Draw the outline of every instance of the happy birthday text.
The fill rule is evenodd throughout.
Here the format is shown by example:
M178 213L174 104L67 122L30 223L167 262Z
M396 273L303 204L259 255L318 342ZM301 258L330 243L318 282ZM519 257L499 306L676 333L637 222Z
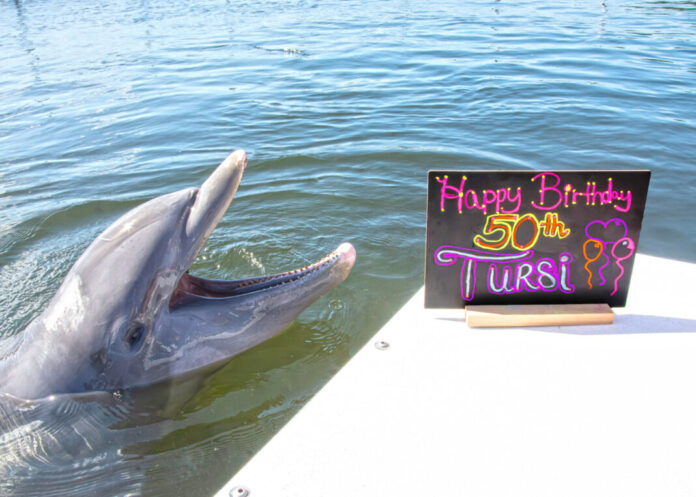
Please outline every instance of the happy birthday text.
M560 208L569 208L576 205L595 206L611 205L616 211L627 212L631 209L632 196L631 190L617 190L612 177L608 178L605 185L599 185L594 181L589 181L581 187L568 183L564 184L558 173L542 172L532 177L530 181L539 186L535 196L530 202L531 207L543 211L548 211ZM462 175L458 186L451 184L448 175L435 177L440 184L440 209L443 213L453 200L459 214L467 210L480 210L484 215L490 212L508 214L518 213L523 205L522 186L493 189L485 189L478 191L466 187L467 183L467 175Z

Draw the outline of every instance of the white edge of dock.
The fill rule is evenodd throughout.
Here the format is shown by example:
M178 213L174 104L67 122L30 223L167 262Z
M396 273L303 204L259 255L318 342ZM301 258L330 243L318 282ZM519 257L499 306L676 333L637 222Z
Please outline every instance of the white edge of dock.
M696 496L696 397L693 392L696 375L696 265L639 254L636 259L627 308L616 309L615 324L598 326L468 329L462 310L424 310L422 288L359 353L253 458L218 492L217 496L282 497L500 496Z

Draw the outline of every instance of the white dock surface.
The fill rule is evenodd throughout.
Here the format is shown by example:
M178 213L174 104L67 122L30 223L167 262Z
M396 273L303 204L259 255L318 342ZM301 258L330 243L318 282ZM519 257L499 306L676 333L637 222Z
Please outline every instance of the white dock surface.
M217 495L227 497L237 485L247 490L249 497L531 496L536 497L695 496L696 492L696 265L642 255L637 256L627 308L617 310L614 325L590 327L556 327L516 329L468 329L462 311L424 310L422 289L390 321ZM379 350L373 344L378 341L389 342L388 350ZM241 489L231 495L246 495Z

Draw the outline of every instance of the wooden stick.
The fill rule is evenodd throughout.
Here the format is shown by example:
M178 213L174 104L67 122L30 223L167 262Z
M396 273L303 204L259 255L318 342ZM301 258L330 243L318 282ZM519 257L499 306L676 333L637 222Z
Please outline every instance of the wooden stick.
M608 304L555 304L553 305L472 305L466 307L466 319L469 327L510 327L588 325L612 324L614 315Z

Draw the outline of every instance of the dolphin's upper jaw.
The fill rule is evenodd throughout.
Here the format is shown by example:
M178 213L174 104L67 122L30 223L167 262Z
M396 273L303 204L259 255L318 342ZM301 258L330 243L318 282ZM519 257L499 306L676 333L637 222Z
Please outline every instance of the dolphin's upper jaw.
M170 310L201 299L225 299L257 292L261 292L285 285L288 291L294 286L304 284L307 280L317 278L337 267L341 269L333 277L338 284L347 276L354 263L356 256L354 247L349 243L343 243L338 248L321 259L310 265L290 271L268 276L235 280L216 280L200 278L187 273L182 276L170 300Z
M243 150L237 150L231 154L223 161L200 187L196 195L195 200L191 206L184 227L184 233L189 245L189 259L191 264L200 250L227 210L238 188L243 172L247 165L247 156Z

